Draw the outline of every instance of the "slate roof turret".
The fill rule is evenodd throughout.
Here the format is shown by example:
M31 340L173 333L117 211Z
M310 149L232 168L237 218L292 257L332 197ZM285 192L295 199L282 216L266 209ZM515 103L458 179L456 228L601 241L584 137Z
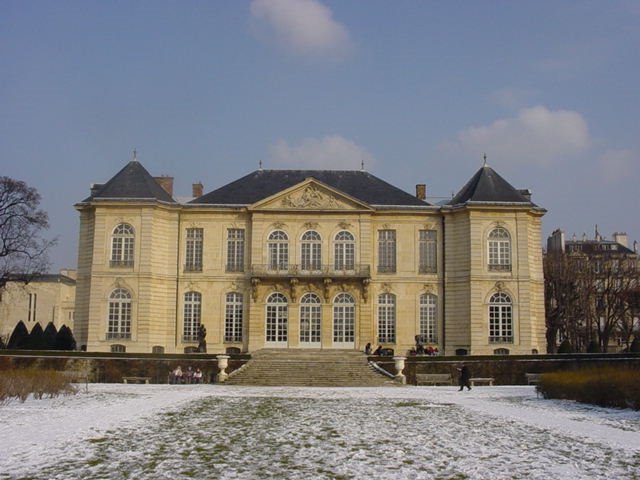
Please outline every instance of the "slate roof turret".
M474 175L460 191L449 201L445 204L451 206L472 203L500 203L519 204L535 206L528 197L515 188L490 167L485 164Z
M98 199L151 199L175 204L175 200L169 195L137 160L132 160L105 184L98 186L92 189L91 196L83 201L87 202Z

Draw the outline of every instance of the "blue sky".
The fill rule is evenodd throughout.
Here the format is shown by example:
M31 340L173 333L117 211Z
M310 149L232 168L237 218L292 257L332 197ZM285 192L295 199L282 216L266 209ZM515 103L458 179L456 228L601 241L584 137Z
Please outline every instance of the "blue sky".
M558 227L568 235L593 235L595 223L607 238L616 231L627 231L630 244L640 239L637 186L640 182L640 3L636 1L449 2L368 0L140 1L3 1L0 13L0 174L23 180L43 194L42 206L50 215L49 237L58 236L59 244L52 253L53 268L75 267L79 218L73 205L89 195L89 184L105 182L131 159L133 148L150 174L175 176L175 195L189 196L192 182L202 181L207 192L256 169L261 160L265 168L320 168L359 169L362 161L369 172L412 193L416 183L426 183L429 197L450 197L480 168L485 152L490 165L517 188L531 188L534 201L549 210L544 219L544 238Z

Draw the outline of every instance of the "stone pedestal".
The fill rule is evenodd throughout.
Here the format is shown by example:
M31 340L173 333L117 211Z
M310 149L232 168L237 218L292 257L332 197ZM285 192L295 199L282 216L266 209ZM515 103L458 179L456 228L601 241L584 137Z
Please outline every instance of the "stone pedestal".
M216 358L218 363L218 367L219 371L217 377L217 382L220 383L224 382L227 379L228 375L225 371L228 366L228 361L230 357L227 355L218 355Z
M394 378L395 381L402 384L406 384L406 376L402 373L405 367L405 363L406 357L396 356L394 357L396 374Z

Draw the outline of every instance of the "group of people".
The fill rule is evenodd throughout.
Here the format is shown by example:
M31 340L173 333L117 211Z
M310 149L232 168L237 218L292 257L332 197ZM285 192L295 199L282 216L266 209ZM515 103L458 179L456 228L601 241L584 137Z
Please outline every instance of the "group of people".
M187 370L183 371L179 365L170 373L170 384L198 384L203 383L203 374L199 367L194 372L191 366L187 367Z
M364 352L366 355L385 356L387 355L392 356L391 349L385 349L380 345L377 347L375 351L372 351L372 348L371 343L367 343L365 347L365 352Z
M440 354L438 347L436 346L428 345L425 349L425 345L419 344L414 348L409 349L409 356L422 355L429 355L431 356Z

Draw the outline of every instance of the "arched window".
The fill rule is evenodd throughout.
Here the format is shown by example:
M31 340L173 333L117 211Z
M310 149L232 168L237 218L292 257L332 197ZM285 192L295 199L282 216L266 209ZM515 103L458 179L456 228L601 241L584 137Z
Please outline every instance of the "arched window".
M288 324L288 302L286 297L280 293L272 293L267 300L266 313L266 341L270 343L282 343L287 342L288 338L287 330Z
M184 294L183 335L183 341L198 341L198 332L201 321L201 294L197 292L188 292Z
M420 334L426 343L438 343L437 326L437 296L430 294L422 294L420 297L420 311L419 309L420 321Z
M130 292L123 288L116 288L111 294L109 298L108 311L107 339L131 339L131 326L132 298Z
M300 299L300 343L320 343L321 337L321 301L319 296L313 293L307 293Z
M488 268L492 271L511 271L511 241L510 236L507 230L501 227L493 229L489 234L488 239Z
M116 226L112 232L111 253L111 258L110 265L113 267L131 267L134 263L134 251L135 239L133 226L124 223Z
M289 246L287 233L278 230L273 232L269 235L268 244L269 268L271 270L287 270L289 261L288 254L288 246Z
M355 240L353 235L347 231L340 231L335 235L334 252L334 266L335 270L355 270Z
M492 295L489 304L489 343L513 343L513 337L512 302L510 296L503 292L499 292Z
M243 322L243 296L239 293L226 293L225 310L225 333L224 342L240 342L244 339L242 338Z
M334 298L333 315L333 340L334 344L347 343L353 343L355 340L355 303L354 299L350 294L344 293L340 293Z
M396 331L396 299L395 295L388 293L378 296L378 341L381 343L395 343Z
M301 270L306 271L318 271L322 269L321 246L321 237L317 231L306 231L301 238Z

